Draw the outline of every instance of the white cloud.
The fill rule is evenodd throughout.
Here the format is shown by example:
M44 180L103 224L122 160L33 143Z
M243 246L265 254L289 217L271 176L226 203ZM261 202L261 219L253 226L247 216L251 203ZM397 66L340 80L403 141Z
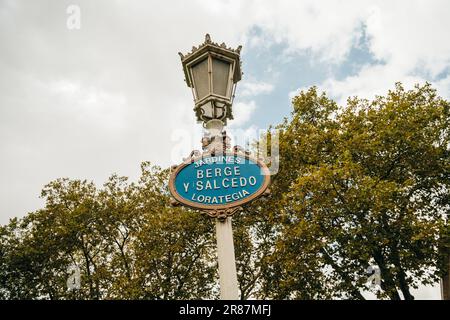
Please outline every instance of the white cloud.
M370 49L377 58L397 65L400 70L409 71L421 66L435 76L445 68L450 63L450 43L446 40L450 26L448 19L449 2L445 1L428 1L419 0L408 2L408 8L405 8L405 3L400 1L394 2L380 2L377 6L373 6L372 13L365 22L370 40Z
M367 98L374 98L375 95L384 95L389 89L393 89L395 82L400 81L407 87L411 87L417 83L423 83L424 81L421 77L405 74L394 66L390 65L376 65L363 67L357 75L348 77L342 80L330 79L327 80L318 87L327 92L330 96L338 101L341 105L345 104L346 100L349 96L357 96Z
M252 115L256 109L257 107L255 101L251 100L253 101L245 102L238 102L233 104L233 114L234 120L230 120L229 127L233 128L237 128L242 126L249 121Z
M239 90L238 95L244 97L251 97L256 96L262 94L267 94L273 91L274 87L272 84L264 82L250 81L244 81L238 85L240 86Z
M366 14L366 6L359 1L319 1L279 1L261 4L261 2L255 1L248 4L249 10L252 14L253 23L261 27L264 32L269 33L275 42L287 42L289 51L308 50L322 61L335 62L342 61L348 53L352 45L361 35L360 25Z
M437 89L439 94L445 98L448 99L450 99L450 74L444 78L434 82L434 85Z
M448 2L442 1L435 1L431 2L418 0L405 2L401 1L372 1L359 19L354 19L352 23L365 25L368 49L380 63L365 65L355 74L339 80L332 77L326 80L319 86L333 97L344 103L347 97L355 95L366 98L372 98L378 94L385 94L387 90L393 88L395 82L400 81L410 88L416 83L432 82L444 97L450 97L450 86L447 80L432 81L440 74L450 68L450 42L446 40L450 26L450 21L446 18L448 10L450 10Z
M120 130L126 128L129 117L128 113L129 109L126 97L120 93L105 91L101 88L91 87L85 87L79 83L75 83L66 80L48 84L49 92L52 98L58 99L60 105L67 108L66 112L72 113L72 117L84 123L90 123L94 126L98 126L103 129Z
M227 130L227 134L230 138L230 142L231 146L239 146L247 150L252 151L254 146L255 141L256 141L263 135L268 133L264 129L259 128L255 125L251 125L244 128L237 128L229 127Z

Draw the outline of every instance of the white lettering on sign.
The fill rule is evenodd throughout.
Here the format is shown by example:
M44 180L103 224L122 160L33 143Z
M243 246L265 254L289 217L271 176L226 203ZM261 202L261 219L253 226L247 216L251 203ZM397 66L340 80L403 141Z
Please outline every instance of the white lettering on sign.
M232 201L236 201L250 194L247 190L243 189L243 190L230 194L223 196L224 195L216 196L209 196L193 194L191 200L194 201L202 203L215 204L224 203L222 202L228 203Z
M240 188L244 187L248 185L252 186L256 185L257 181L253 175L248 178L244 177L236 178L238 177L228 178L224 178L221 180L216 180L218 179L204 181L200 180L196 181L195 188L196 191L209 190L217 190L222 188L226 189L233 188ZM189 192L188 191L189 182L184 184L185 192Z
M205 164L211 163L225 159L227 162L238 163L240 158L228 157L221 156L223 157L216 157L199 160L195 163L196 171L196 178L201 179L206 178L211 179L206 181L198 180L192 186L196 191L211 190L217 190L223 188L227 189L232 188L241 188L248 185L253 186L258 182L255 176L245 177L235 177L241 174L239 166L226 166L223 168L200 168ZM190 185L189 183L183 183L186 194L188 192ZM211 178L225 177L221 179L213 179ZM208 203L208 200L204 201Z
M201 167L202 165L209 164L217 163L236 164L234 163L239 164L243 163L244 159L239 157L229 156L216 156L212 157L201 159L195 162L195 168Z
M228 176L233 176L231 175L239 176L240 174L240 170L239 166L234 166L232 167L228 166L224 168L217 168L211 169L213 168L203 169L198 169L196 173L196 175L197 179L217 177Z

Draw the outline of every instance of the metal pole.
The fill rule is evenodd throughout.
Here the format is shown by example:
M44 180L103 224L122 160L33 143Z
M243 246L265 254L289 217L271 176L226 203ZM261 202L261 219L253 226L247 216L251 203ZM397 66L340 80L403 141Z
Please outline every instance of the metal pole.
M232 229L232 221L231 217L228 217L224 220L216 219L216 229L217 249L219 270L220 284L221 300L238 300L239 298L238 285L236 267L234 249Z

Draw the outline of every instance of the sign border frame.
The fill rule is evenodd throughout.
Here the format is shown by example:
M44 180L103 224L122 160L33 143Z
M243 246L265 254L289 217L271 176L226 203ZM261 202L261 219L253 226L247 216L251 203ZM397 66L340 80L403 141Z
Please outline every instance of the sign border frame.
M203 154L197 157L189 159L189 161L184 162L176 167L176 169L171 173L168 184L171 195L179 202L182 204L195 209L206 210L219 210L232 208L244 205L258 198L266 191L270 184L270 171L266 164L260 160L253 157L249 155L229 152L225 153L213 155L211 154ZM230 204L210 205L206 205L191 201L184 198L176 191L175 186L175 180L179 172L189 165L201 159L215 156L238 156L254 162L265 172L264 177L264 181L262 185L256 192L252 194L248 197L237 201Z

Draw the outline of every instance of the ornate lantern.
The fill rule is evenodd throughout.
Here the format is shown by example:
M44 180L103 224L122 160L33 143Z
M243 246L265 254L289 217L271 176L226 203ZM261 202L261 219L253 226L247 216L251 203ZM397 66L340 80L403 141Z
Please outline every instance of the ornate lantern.
M204 43L197 48L193 47L191 52L186 55L179 53L181 59L187 85L192 88L193 95L195 103L195 110L197 121L202 122L205 127L210 126L217 127L219 120L225 126L227 119L233 119L232 112L232 104L237 82L241 80L240 52L241 46L236 49L227 48L224 42L220 45L211 41L209 34L206 34ZM216 120L208 125L206 124L212 120Z

